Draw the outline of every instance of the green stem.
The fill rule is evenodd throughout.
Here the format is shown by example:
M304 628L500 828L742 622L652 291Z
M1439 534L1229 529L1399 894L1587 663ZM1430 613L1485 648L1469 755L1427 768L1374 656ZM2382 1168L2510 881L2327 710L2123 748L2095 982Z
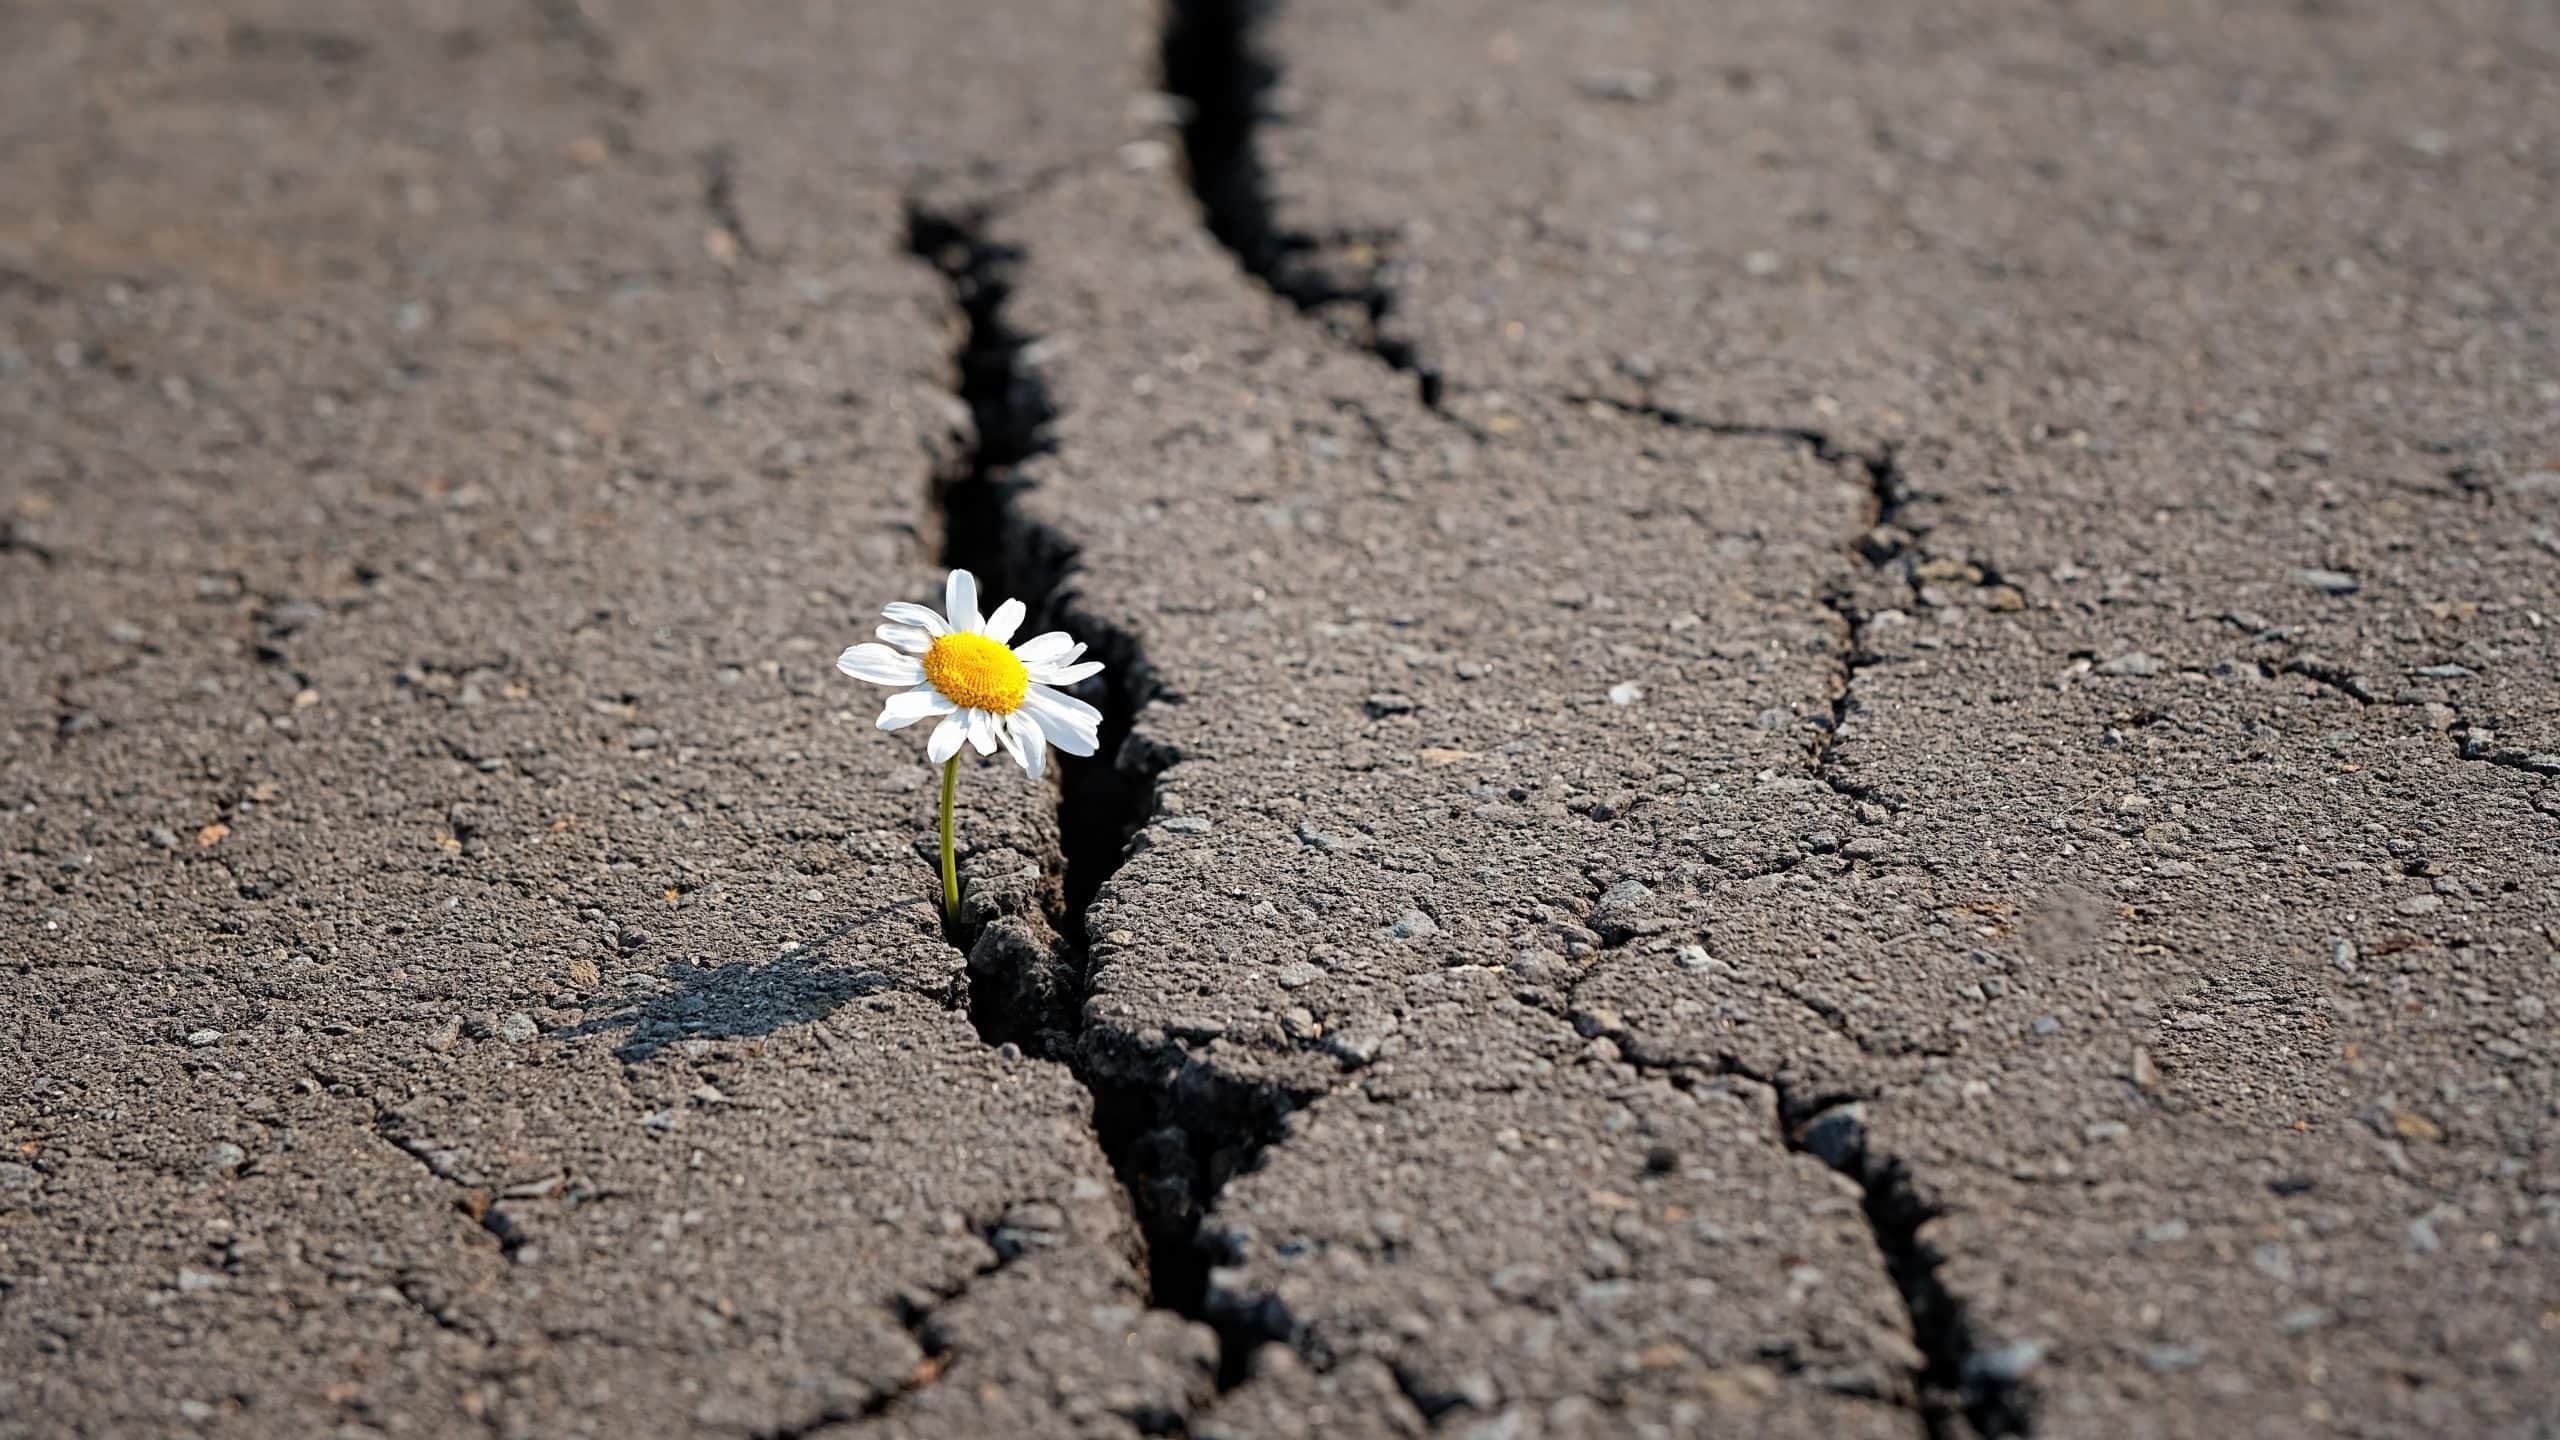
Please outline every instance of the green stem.
M955 754L945 765L941 787L940 816L941 871L943 906L947 920L956 924L959 913L959 891L954 843L954 807L959 756Z

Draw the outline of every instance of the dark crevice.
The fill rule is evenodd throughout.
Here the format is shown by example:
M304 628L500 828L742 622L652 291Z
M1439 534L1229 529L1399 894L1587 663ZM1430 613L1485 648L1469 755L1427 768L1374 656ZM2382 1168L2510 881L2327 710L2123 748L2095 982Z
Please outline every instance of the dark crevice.
M1939 1212L1920 1197L1906 1161L1867 1148L1863 1099L1847 1094L1792 1095L1783 1080L1724 1057L1721 1069L1769 1088L1775 1098L1781 1138L1790 1149L1813 1156L1858 1184L1872 1240L1902 1301L1925 1364L1916 1376L1920 1417L1932 1440L1993 1439L2030 1434L2032 1394L2012 1351L1987 1349L1974 1332L1965 1304L1940 1278L1942 1257L1920 1232ZM1748 436L1797 441L1827 463L1856 465L1868 488L1863 524L1849 544L1869 572L1892 575L1916 606L1923 604L1916 535L1906 513L1914 497L1891 446L1866 454L1851 453L1821 430L1716 420L1656 405L1585 396L1576 398L1669 426L1724 436ZM1879 802L1877 788L1843 774L1834 753L1837 735L1860 707L1859 677L1882 660L1868 643L1872 614L1857 602L1858 585L1844 582L1822 599L1837 619L1837 666L1829 716L1809 747L1812 772L1832 791L1854 802ZM1836 1009L1788 992L1832 1029L1866 1049ZM1984 584L1998 581L1988 567L1981 567Z
M1629 401L1599 394L1580 393L1564 396L1568 403L1600 407L1672 428L1726 437L1762 438L1805 445L1818 460L1837 465L1855 464L1868 489L1865 524L1854 546L1871 567L1881 570L1905 560L1915 538L1906 525L1906 509L1914 498L1891 444L1870 452L1851 452L1827 431L1815 428L1718 419L1647 401ZM1905 566L1905 582L1914 581ZM1986 581L1997 579L1986 571Z
M2372 705L2379 699L2356 676L2343 668L2311 655L2298 655L2281 666L2283 673L2298 675L2346 695L2362 705Z
M1181 131L1188 179L1211 234L1268 290L1396 371L1412 376L1422 405L1442 414L1443 374L1414 344L1388 330L1397 299L1395 235L1385 230L1315 236L1282 228L1273 216L1256 141L1267 95L1278 79L1277 67L1255 43L1254 32L1267 8L1261 0L1168 0L1159 53L1162 89L1184 103Z
M875 1392L858 1408L831 1407L804 1422L758 1432L758 1440L804 1440L839 1426L879 1419L941 1380L959 1354L940 1325L943 1311L967 1297L979 1283L1005 1270L1028 1249L1002 1216L996 1222L976 1226L990 1253L987 1260L953 1283L918 1294L908 1293L893 1297L887 1308L919 1351L919 1362L896 1384Z
M2030 1394L2016 1375L1993 1362L1973 1331L1965 1305L1939 1276L1943 1258L1920 1232L1939 1212L1921 1198L1903 1159L1867 1148L1863 1101L1839 1094L1794 1097L1779 1076L1751 1076L1774 1094L1782 1137L1790 1149L1812 1155L1860 1186L1863 1213L1925 1360L1917 1379L1921 1417L1932 1440L1956 1440L1969 1434L1988 1440L2028 1434ZM1905 514L1914 497L1889 444L1870 454L1848 455L1820 432L1801 432L1823 458L1859 466L1868 484L1867 516L1852 548L1872 571L1895 571L1914 605L1923 604L1915 534ZM1829 724L1811 747L1814 771L1832 791L1856 802L1875 801L1877 789L1843 774L1833 752L1838 733L1861 704L1858 679L1881 660L1869 644L1870 615L1854 600L1854 587L1845 585L1824 599L1840 626L1838 677ZM1799 994L1796 999L1842 1035L1857 1041L1835 1012Z
M1894 573L1914 604L1920 603L1920 582L1913 565L1916 538L1905 517L1913 496L1890 444L1865 453L1847 451L1829 432L1813 428L1717 419L1654 403L1586 393L1566 396L1567 402L1599 407L1672 428L1717 436L1768 439L1805 446L1820 462L1855 468L1867 487L1864 522L1851 546L1871 571ZM1835 793L1851 801L1882 803L1878 789L1843 774L1832 753L1837 735L1858 708L1857 681L1862 671L1882 661L1867 644L1869 615L1855 600L1855 586L1843 584L1822 597L1838 624L1837 672L1828 712L1809 745L1810 771ZM1984 583L1997 581L1985 566Z
M1804 444L1823 460L1835 462L1846 458L1825 431L1807 428L1715 419L1651 403L1625 400L1599 394L1577 393L1564 396L1567 403L1600 407L1669 427L1728 437L1754 437Z
M1289 1116L1313 1095L1244 1082L1171 1052L1150 1056L1125 1052L1115 1039L1087 1031L1071 1061L1095 1097L1095 1128L1136 1211L1147 1243L1149 1303L1208 1325L1219 1337L1218 1389L1232 1390L1249 1376L1252 1353L1266 1343L1294 1343L1298 1327L1273 1296L1229 1294L1212 1284L1214 1270L1241 1259L1235 1235L1209 1226L1208 1218L1227 1182L1259 1165L1263 1152L1282 1137Z
M436 1180L455 1188L454 1208L494 1239L502 1257L512 1260L530 1241L530 1235L496 1201L489 1190L465 1182L451 1173L449 1157L440 1155L433 1147L404 1133L402 1116L370 1102L371 1112L369 1123L376 1138L406 1155Z
M1067 629L1107 665L1091 698L1103 716L1095 757L1057 757L1059 850L1045 914L991 915L966 899L952 942L969 954L970 1013L984 1041L1065 1063L1093 1098L1092 1128L1127 1195L1144 1246L1137 1258L1154 1305L1210 1326L1220 1338L1220 1388L1240 1382L1255 1347L1291 1336L1293 1327L1272 1302L1216 1294L1210 1273L1234 1258L1228 1242L1204 1223L1226 1181L1252 1168L1311 1094L1243 1081L1195 1061L1176 1042L1139 1039L1088 1015L1101 938L1089 932L1089 911L1154 810L1156 778L1176 758L1137 725L1149 704L1175 702L1133 631L1092 613L1079 590L1076 546L1023 511L1021 464L1050 449L1048 392L1021 361L1027 340L1007 324L1004 311L1021 253L986 236L984 214L943 212L916 205L909 212L909 249L943 274L965 322L956 355L959 389L972 417L974 437L935 480L932 501L943 522L943 561L979 574L985 596L1021 598L1038 628ZM1156 1428L1181 1428L1157 1415Z
M1025 343L1001 318L1020 253L981 236L984 214L951 214L910 207L907 248L941 272L961 312L964 328L955 358L960 396L970 414L973 432L963 450L936 474L931 501L943 523L942 560L950 566L969 568L987 581L1014 581L1022 567L1009 562L1003 515L1009 508L1018 465L1049 448L1044 430L1052 411L1044 387L1020 362ZM1116 664L1103 673L1128 683ZM1063 555L1050 568L1063 570Z
M2513 769L2544 777L2560 777L2560 752L2533 752L2500 743L2495 731L2458 714L2446 730L2460 760ZM2342 694L2362 705L2405 708L2422 703L2405 696L2387 697L2372 690L2359 675L2312 653L2299 653L2279 664L2264 660L2253 661L2261 677L2272 680L2280 675L2296 675ZM2258 639L2281 640L2292 634L2290 627L2270 627L2256 617L2228 611L2219 618Z
M533 13L551 38L577 51L583 63L580 86L624 111L636 111L644 104L642 92L618 78L616 50L613 40L588 12L584 0L534 0ZM627 149L617 134L614 149Z
M754 259L756 252L738 203L735 151L725 144L711 147L703 153L701 160L703 174L702 205L717 232L726 235L738 258Z
M1398 1391L1422 1417L1427 1426L1437 1429L1443 1418L1469 1403L1462 1394L1437 1388L1405 1365L1390 1363L1389 1369Z
M1824 603L1835 615L1840 640L1828 715L1810 742L1810 760L1814 775L1836 794L1852 801L1876 801L1876 788L1843 774L1832 753L1838 734L1858 708L1857 681L1861 672L1878 661L1866 645L1867 618L1844 588L1825 595Z
M2450 732L2456 743L2458 756L2465 760L2514 769L2545 777L2560 776L2560 754L2531 752L2499 743L2496 731L2465 719L2456 721Z
M2466 717L2457 717L2446 730L2460 760L2508 768L2545 778L2560 777L2560 752L2536 752L2500 743L2496 730L2476 724ZM2277 666L2264 661L2256 662L2261 675L2271 679L2280 674L2296 675L2336 691L2365 706L2383 705L2404 708L2415 703L2405 698L2390 698L2373 692L2359 676L2312 654L2299 654Z
M1916 539L1907 522L1906 509L1914 498L1893 447L1888 444L1874 452L1852 456L1868 482L1870 511L1868 527L1856 542L1860 554L1870 565L1881 569L1901 560L1904 564L1903 580L1917 592L1917 577L1911 573L1906 556ZM1996 573L1984 566L1985 583L1996 582ZM1838 455L1826 443L1825 454Z
M1824 603L1835 615L1839 629L1837 673L1828 719L1811 742L1810 759L1814 774L1832 791L1854 802L1883 803L1878 788L1845 774L1834 753L1837 736L1861 705L1857 682L1864 671L1882 662L1869 643L1870 614L1856 602L1854 586L1842 585L1825 596ZM1900 580L1916 605L1920 588L1912 564L1913 537L1903 521L1910 494L1890 447L1865 455L1845 455L1821 432L1794 432L1813 445L1818 455L1834 464L1855 464L1866 480L1869 493L1865 523L1853 546L1872 571L1898 571Z
M1775 1092L1781 1129L1788 1148L1813 1156L1861 1187L1863 1213L1908 1315L1913 1337L1925 1359L1918 1380L1921 1413L1932 1440L1957 1440L1970 1434L1988 1440L2029 1435L2032 1392L2019 1376L2024 1367L2006 1362L2007 1352L1986 1347L1974 1331L1965 1303L1948 1289L1939 1273L1944 1258L1921 1232L1940 1212L1920 1197L1905 1161L1868 1148L1863 1100L1827 1095L1797 1104L1775 1077L1750 1076Z
M394 1279L392 1289L408 1304L423 1315L439 1329L484 1345L489 1344L489 1337L464 1321L437 1297L433 1289L412 1272L404 1271Z
M14 519L0 520L0 554L22 554L30 556L46 569L54 568L59 562L55 551L21 534Z
M511 1259L528 1243L529 1235L507 1212L494 1203L486 1203L479 1206L475 1221L498 1241L502 1254Z
M368 1127L377 1140L413 1160L430 1178L454 1191L454 1209L492 1237L504 1258L512 1259L528 1238L491 1204L488 1192L467 1185L452 1175L448 1159L437 1154L430 1146L402 1132L401 1116L368 1099ZM494 1343L494 1335L444 1304L414 1271L403 1271L393 1286L402 1298L441 1328L487 1345Z
M1773 1098L1778 1139L1788 1150L1812 1156L1857 1184L1872 1241L1903 1306L1924 1364L1911 1376L1916 1394L1873 1397L1915 1412L1930 1440L1998 1440L2030 1434L2029 1391L2018 1379L2012 1351L1985 1348L1974 1333L1965 1306L1938 1277L1943 1258L1919 1233L1939 1212L1920 1198L1906 1164L1897 1157L1868 1151L1864 1123L1867 1095L1832 1088L1798 1096L1784 1080L1726 1053L1712 1058L1649 1054L1633 1032L1609 1028L1587 1013L1565 1011L1523 995L1522 1000L1573 1025L1579 1035L1609 1039L1618 1049L1615 1057L1643 1074L1658 1075L1685 1090L1713 1075L1732 1076L1767 1089ZM1398 1384L1418 1405L1422 1402L1399 1373Z

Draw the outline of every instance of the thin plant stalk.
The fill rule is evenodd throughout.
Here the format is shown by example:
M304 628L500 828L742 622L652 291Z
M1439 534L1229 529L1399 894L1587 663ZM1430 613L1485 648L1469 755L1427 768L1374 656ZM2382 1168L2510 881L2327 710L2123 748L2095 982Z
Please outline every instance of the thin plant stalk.
M940 812L940 844L942 900L946 921L956 924L959 910L959 894L954 841L954 810L959 757L955 754L944 766L941 787Z

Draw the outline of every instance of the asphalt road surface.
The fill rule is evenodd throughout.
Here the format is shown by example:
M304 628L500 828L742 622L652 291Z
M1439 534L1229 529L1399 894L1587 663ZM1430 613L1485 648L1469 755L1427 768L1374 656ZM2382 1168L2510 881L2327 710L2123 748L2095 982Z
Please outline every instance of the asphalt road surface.
M1990 1437L2560 1436L2560 11L2545 0L1956 3L956 0L251 0L204 6L0 5L0 797L0 1435ZM1034 786L999 759L963 764L963 917L933 912L931 768L832 658L958 563L1096 646L1104 755Z

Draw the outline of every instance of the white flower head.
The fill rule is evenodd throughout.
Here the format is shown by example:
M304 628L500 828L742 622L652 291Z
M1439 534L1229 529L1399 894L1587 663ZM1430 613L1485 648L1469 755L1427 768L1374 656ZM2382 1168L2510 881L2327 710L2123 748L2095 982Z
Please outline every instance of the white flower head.
M941 717L928 742L928 756L937 766L950 760L966 742L987 756L1001 747L1035 780L1044 773L1049 745L1074 756L1092 756L1098 748L1099 711L1055 688L1076 683L1103 670L1103 662L1082 660L1086 648L1062 631L1046 632L1009 649L1007 643L1027 616L1021 600L1007 600L989 617L980 616L976 578L967 570L953 570L946 579L946 614L904 601L884 607L878 642L846 648L836 665L848 675L872 683L903 688L887 700L876 724L883 731L897 730L931 717Z

